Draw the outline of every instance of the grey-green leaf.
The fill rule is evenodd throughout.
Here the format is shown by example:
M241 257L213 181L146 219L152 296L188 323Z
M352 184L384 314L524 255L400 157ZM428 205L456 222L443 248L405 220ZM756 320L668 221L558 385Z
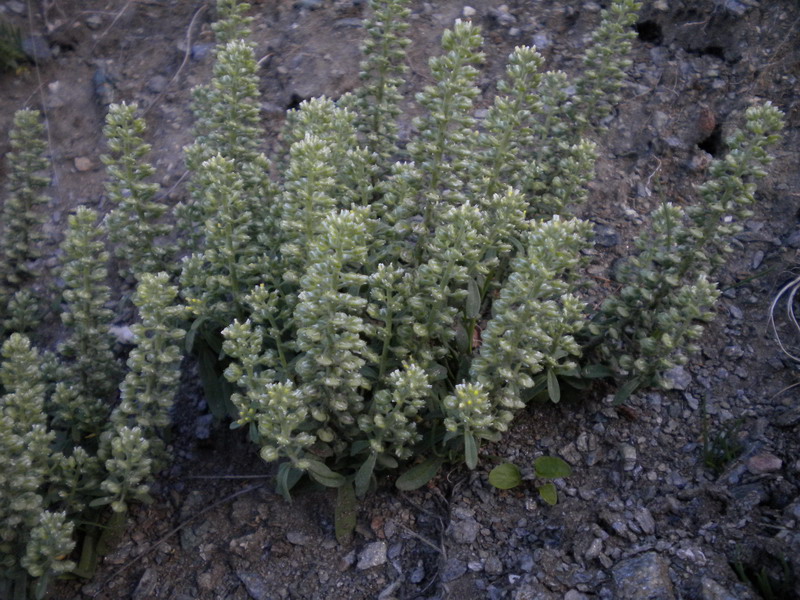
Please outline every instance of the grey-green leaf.
M468 293L466 301L466 317L469 319L477 318L480 314L481 302L481 297L479 287L474 279L470 279L468 282Z
M489 475L489 483L497 489L505 490L513 488L519 485L522 481L522 477L520 469L514 463L504 463L493 468Z
M443 462L443 459L436 457L432 457L412 467L396 480L396 487L401 490L405 491L409 491L417 489L428 483L437 473Z
M553 479L564 478L570 476L572 472L570 465L562 459L554 456L541 456L534 461L535 472L538 477L546 479Z
M552 369L547 369L547 379L548 395L550 399L553 403L559 403L561 396L560 385L557 377L555 373Z
M538 489L540 497L548 504L552 506L556 505L558 500L557 491L555 485L552 483L546 483L539 487Z
M337 491L337 501L335 509L335 535L338 542L344 546L349 545L356 525L357 504L356 495L352 485L346 484L339 487Z
M464 442L465 462L468 468L472 470L476 468L478 461L478 450L476 441L474 435L469 432L464 432Z
M322 462L311 460L309 463L308 471L311 477L316 481L326 487L338 488L346 484L346 478L340 474L336 473L329 468Z
M355 488L355 493L358 497L362 497L368 490L372 475L376 463L377 453L372 452L358 470L355 476L354 482Z

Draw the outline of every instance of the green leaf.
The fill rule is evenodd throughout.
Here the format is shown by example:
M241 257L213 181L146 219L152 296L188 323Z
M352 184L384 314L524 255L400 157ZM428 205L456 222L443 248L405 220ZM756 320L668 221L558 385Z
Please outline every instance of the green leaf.
M217 355L207 346L204 344L199 348L198 363L198 367L204 391L205 398L211 412L216 419L224 419L227 415L225 396L221 379L216 369L218 364Z
M478 447L474 435L470 432L464 432L464 446L465 462L468 468L472 470L476 468L478 461Z
M558 500L557 491L555 485L552 483L546 483L539 487L538 490L540 497L548 504L552 506L556 505Z
M290 462L282 462L279 466L276 478L276 490L287 502L291 502L291 498L290 491L303 475L302 471L294 468Z
M96 548L96 553L98 557L102 557L111 552L121 542L126 530L127 522L127 512L112 512L103 529L97 541Z
M561 394L559 382L554 370L548 368L547 373L547 381L548 395L550 399L553 403L558 403L561 398Z
M396 487L401 490L405 491L409 491L417 489L428 483L437 473L443 462L443 459L439 457L432 457L412 467L400 476L396 481Z
M354 482L355 488L355 493L358 497L362 497L368 490L376 462L377 454L373 452L368 457L358 470L355 476Z
M346 484L346 478L340 474L336 473L329 468L322 462L311 460L309 463L308 471L311 477L316 481L326 487L338 488Z
M489 475L489 483L497 489L505 490L513 488L519 485L522 481L522 477L520 469L514 463L504 463L493 468Z
M112 503L114 499L110 497L104 497L98 498L93 500L89 502L89 507L95 508L108 505Z
M195 351L195 345L199 329L202 327L206 320L203 316L194 321L187 332L184 340L186 353L190 354Z
M335 535L337 540L341 545L346 546L350 544L356 524L357 508L357 503L356 496L352 484L346 484L339 487L337 491L337 500L335 510Z
M95 533L89 533L83 539L81 550L81 555L78 564L72 573L84 579L91 579L96 571L98 558L95 549L96 541Z
M642 384L642 378L636 377L627 381L623 386L619 388L614 398L613 405L616 406L623 404Z
M534 468L537 476L546 479L555 479L568 477L572 474L572 470L569 464L561 458L553 456L540 456L534 462Z
M468 282L468 293L466 301L465 313L466 319L476 319L480 314L481 304L481 299L480 290L475 280L471 278Z
M612 377L614 374L610 368L604 365L598 364L593 364L584 366L580 373L581 377L591 379L600 379Z
M35 600L43 600L47 594L48 588L51 582L51 577L49 573L46 573L37 580L34 592L34 596Z

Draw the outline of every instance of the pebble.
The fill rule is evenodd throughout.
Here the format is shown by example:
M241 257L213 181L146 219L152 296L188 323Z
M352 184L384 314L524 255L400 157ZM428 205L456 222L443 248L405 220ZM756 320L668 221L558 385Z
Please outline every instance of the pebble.
M682 366L678 366L664 372L663 376L667 389L680 390L686 390L691 385L692 377L690 373Z
M132 600L149 600L150 598L157 597L156 590L159 580L158 571L152 567L148 567L144 572L137 585L131 597Z
M757 475L769 473L781 470L783 464L781 458L769 453L762 453L750 457L747 462L747 469L753 474Z
M619 237L617 232L613 227L602 224L595 224L594 229L595 236L594 243L599 246L606 248L611 248L615 246L619 243Z
M440 573L440 577L442 582L446 583L457 579L466 573L467 569L467 566L465 562L455 557L452 557L447 559Z
M734 595L714 580L704 576L701 581L702 596L702 600L739 600L741 596Z
M102 26L103 22L102 17L96 14L92 14L86 18L85 22L88 27L93 30L97 30Z
M271 600L272 596L272 586L262 577L256 573L237 571L236 575L245 587L252 600Z
M5 5L10 11L16 14L21 15L26 14L26 7L24 3L18 0L11 0L7 2L6 1Z
M476 9L470 6L464 6L462 10L462 16L465 18L470 18L476 15L477 12Z
M464 520L452 522L449 528L449 534L456 543L463 544L471 544L476 541L480 528L479 523L473 519L469 518Z
M387 546L385 541L376 541L366 545L358 556L357 570L365 570L383 565L387 562Z
M486 560L484 565L484 569L487 574L492 575L500 575L503 571L503 565L499 558L494 555L490 555Z
M629 444L623 443L620 447L620 453L622 458L623 470L626 471L630 471L634 469L637 459L637 453L636 448Z
M313 537L303 532L291 531L286 533L286 537L287 541L294 545L301 546L306 546L311 545L314 541Z
M148 91L157 94L163 92L166 88L169 81L165 76L161 75L157 75L149 79L147 83L146 87Z
M617 593L615 597L621 600L651 600L656 598L660 600L674 600L675 596L673 587L669 574L669 562L656 552L648 552L639 556L621 561L614 566L612 573Z
M85 172L91 170L93 167L93 163L89 158L85 157L76 157L74 160L74 165L76 169L80 172Z
M38 64L42 64L47 62L54 57L49 44L43 36L38 35L26 36L22 41L22 48L26 55L33 61Z

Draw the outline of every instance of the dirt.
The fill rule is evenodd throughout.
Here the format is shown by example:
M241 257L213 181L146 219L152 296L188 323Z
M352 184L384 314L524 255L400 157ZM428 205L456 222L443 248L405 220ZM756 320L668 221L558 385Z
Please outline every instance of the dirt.
M743 111L755 101L770 100L785 112L787 126L768 177L759 184L756 207L720 280L724 294L698 354L682 373L675 390L637 393L624 408L610 406L611 389L524 411L502 443L486 448L476 471L453 466L420 491L401 494L388 478L359 508L356 536L350 545L338 545L333 532L333 494L301 488L289 504L272 492L272 467L258 460L256 449L223 425L198 438L202 398L189 368L176 417L173 467L157 479L154 504L134 508L127 533L90 582L59 582L49 598L162 599L559 598L770 598L758 574L771 578L772 598L800 597L800 450L796 364L781 352L767 323L768 306L798 264L797 212L800 195L800 4L787 0L645 1L627 87L605 137L585 217L606 228L612 239L595 247L591 269L599 296L612 285L608 264L631 251L633 240L655 206L666 199L684 204L696 200L695 186L704 180L709 158L724 154L724 137L743 122ZM190 89L210 79L213 5L185 0L33 0L0 2L0 13L49 48L36 67L0 75L0 132L7 132L14 111L25 106L45 109L54 179L53 203L46 229L54 257L70 210L83 203L105 212L102 121L110 101L136 101L145 111L162 198L173 205L186 194L182 148L191 141ZM363 2L351 0L255 0L252 10L261 81L265 149L278 149L284 111L315 95L339 96L357 86ZM425 61L438 52L439 34L470 6L485 35L481 106L487 105L513 46L536 43L547 58L547 67L571 72L604 3L502 0L413 2L408 93L430 82ZM540 454L559 454L573 465L573 476L558 482L559 504L551 508L539 499L530 464ZM499 492L487 483L488 470L501 459L521 465L527 482L514 490ZM704 449L720 450L725 432L737 448L729 456L706 465ZM796 346L797 333L779 319L783 339ZM410 103L401 120L407 129L416 110ZM0 135L0 152L7 152L7 135Z

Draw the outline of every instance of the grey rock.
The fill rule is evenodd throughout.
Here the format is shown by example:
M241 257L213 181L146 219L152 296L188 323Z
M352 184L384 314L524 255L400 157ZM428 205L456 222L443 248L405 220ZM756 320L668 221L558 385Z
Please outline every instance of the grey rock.
M416 584L421 583L424 579L425 575L425 571L423 566L422 561L419 561L415 567L409 575L409 582Z
M791 233L786 240L785 243L789 247L797 249L800 248L800 229L797 229Z
M714 580L707 577L703 577L701 582L702 596L702 600L742 600L740 596L733 594Z
M449 535L454 541L460 544L471 544L475 542L481 527L478 522L471 518L459 521L454 521L449 528Z
M85 22L87 26L91 29L96 30L100 28L103 24L103 20L101 16L97 14L92 14L86 18Z
M21 15L26 14L26 5L22 2L18 0L10 0L5 3L6 7L12 12L16 14Z
M519 566L522 571L529 573L534 569L535 563L533 556L529 554L525 554L520 558L519 562Z
M564 596L564 600L588 600L588 597L584 594L576 590L569 590Z
M195 437L199 440L208 440L211 436L211 431L214 419L213 414L209 414L198 416L195 422Z
M620 449L620 454L621 454L623 470L630 471L634 469L637 461L637 453L636 448L629 444L621 444Z
M214 45L206 43L199 43L197 44L193 44L191 48L190 55L191 59L198 61L204 60L209 54Z
M615 597L621 600L674 600L675 596L673 586L669 576L669 562L656 552L648 552L639 556L621 561L614 566L612 573L617 593Z
M323 0L299 0L295 3L295 7L307 10L314 10L321 7L323 3Z
M153 93L160 93L164 91L168 83L168 79L162 75L156 75L149 80L146 86L147 90Z
M256 573L246 572L236 572L237 576L244 586L249 596L254 600L271 600L272 596L272 588L265 579Z
M42 36L38 35L26 36L22 41L22 48L26 55L33 61L38 64L42 64L51 60L53 56L50 46L46 39Z
M301 546L306 546L310 545L314 542L313 538L309 535L305 533L296 531L291 531L286 533L286 538L291 544Z
M465 562L457 558L451 557L445 563L440 573L441 580L446 583L457 579L466 573L467 569L467 566Z
M504 4L503 7L497 8L490 8L488 12L489 16L495 19L499 24L504 26L509 27L517 23L516 17L511 14L507 10L503 10Z
M503 571L503 565L499 558L496 555L492 555L487 558L485 562L484 569L487 574L494 575L500 575Z
M652 515L648 509L644 507L640 507L635 512L635 520L645 534L649 535L655 533L655 521Z
M366 545L360 553L358 558L357 569L364 570L382 565L387 562L387 546L385 542L381 541L376 541Z
M667 389L684 390L688 388L692 381L691 374L682 366L678 366L664 372L663 376Z
M747 462L747 468L752 473L758 475L780 471L783 464L781 458L769 453L759 453L749 458Z
M158 574L156 569L152 567L146 569L138 583L131 597L134 600L149 600L150 598L157 597L156 590L158 583Z
M539 50L543 50L550 46L552 42L549 36L545 33L538 33L533 35L531 41L533 46L534 46Z
M752 269L757 269L762 263L765 256L765 252L758 250L754 252L751 262Z
M735 319L739 320L743 319L744 315L743 311L737 306L730 304L728 308L730 315Z

